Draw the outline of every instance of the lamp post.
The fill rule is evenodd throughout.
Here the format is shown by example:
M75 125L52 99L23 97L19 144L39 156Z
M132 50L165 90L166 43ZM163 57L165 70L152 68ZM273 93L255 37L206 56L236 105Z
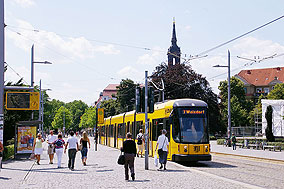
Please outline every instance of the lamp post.
M230 140L231 136L231 100L230 100L231 98L230 91L231 93L230 88L230 52L228 49L228 64L227 66L221 65L216 65L212 67L227 67L228 69L228 122L227 135ZM230 143L229 141L229 145L230 147Z

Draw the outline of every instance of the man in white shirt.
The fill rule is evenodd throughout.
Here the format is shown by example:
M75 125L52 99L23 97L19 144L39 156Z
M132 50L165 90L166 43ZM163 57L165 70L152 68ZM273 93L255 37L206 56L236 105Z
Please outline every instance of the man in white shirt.
M54 140L55 142L57 138L54 134L53 136L53 130L50 130L50 135L48 135L47 140L48 146L48 150L47 150L49 157L50 161L49 164L53 164L54 152L54 148L55 148L53 144Z
M166 165L168 152L169 144L168 138L165 136L167 132L164 128L162 131L162 135L159 136L158 139L156 147L155 152L157 151L157 146L158 148L159 162L161 165L159 169L163 169L163 163L164 165L164 170L166 170Z
M68 168L72 170L73 172L74 168L74 165L75 161L76 153L79 149L78 142L77 138L74 136L74 132L72 130L70 133L71 136L67 139L67 143L65 147L64 153L66 153L67 146L68 148L68 155L69 159L68 164ZM69 144L69 148L68 146Z

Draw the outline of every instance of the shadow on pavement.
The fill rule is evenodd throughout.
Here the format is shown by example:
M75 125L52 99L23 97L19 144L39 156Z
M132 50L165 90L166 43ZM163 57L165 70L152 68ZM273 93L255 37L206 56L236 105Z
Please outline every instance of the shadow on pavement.
M77 173L75 172L80 172L83 170L76 170L68 172L54 171L52 170L62 170L66 168L59 168L61 169L55 168L44 168L42 169L33 169L30 171L35 172L50 173L68 174L87 174L85 173ZM2 168L6 170L18 171L22 171L27 172L31 170L27 169L23 169L7 168Z
M130 181L130 180L127 182L150 182L150 180L138 180Z
M0 177L0 180L10 180L11 178L4 177Z
M106 170L98 170L95 172L108 172L113 171L113 169L110 169Z
M177 162L178 164L188 167L199 167L214 168L235 168L238 166L235 166L228 164L221 163L217 162L210 161L206 162Z

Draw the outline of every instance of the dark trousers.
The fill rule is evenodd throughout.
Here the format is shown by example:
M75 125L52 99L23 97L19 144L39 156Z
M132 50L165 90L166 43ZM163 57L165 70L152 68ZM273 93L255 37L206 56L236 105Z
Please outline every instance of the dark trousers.
M68 162L68 168L74 169L74 166L76 154L77 150L75 149L69 149L68 152L69 161Z
M162 150L158 151L159 159L159 163L162 164L166 164L167 160L167 156L168 152L166 151L160 151Z
M130 154L126 153L124 154L125 158L125 166L124 164L125 170L125 178L128 179L129 177L129 168L132 176L133 174L134 176L134 163L135 155L137 154Z
M233 142L232 144L233 150L236 150L236 143Z

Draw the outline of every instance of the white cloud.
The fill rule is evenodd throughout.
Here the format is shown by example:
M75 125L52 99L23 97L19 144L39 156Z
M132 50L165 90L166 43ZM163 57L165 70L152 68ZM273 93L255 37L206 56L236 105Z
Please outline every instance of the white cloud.
M149 65L157 65L161 63L164 58L165 51L164 53L160 47L156 47L154 48L153 49L151 53L149 53L145 54L139 57L138 58L137 62L138 64Z
M188 25L186 26L185 27L186 30L191 30L191 26Z
M30 7L35 5L35 1L33 0L13 0L14 3L18 4L23 7L26 8L26 7Z
M105 54L113 54L115 55L120 53L120 51L116 49L115 49L114 45L108 44L110 45L103 46L99 46L95 48L95 51L99 52L103 52Z

